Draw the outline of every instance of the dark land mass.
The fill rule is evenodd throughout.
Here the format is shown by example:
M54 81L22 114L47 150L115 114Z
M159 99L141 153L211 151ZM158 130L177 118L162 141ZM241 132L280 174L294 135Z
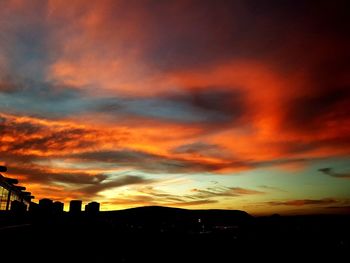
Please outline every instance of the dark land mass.
M33 262L191 262L248 262L253 260L282 262L327 259L333 262L348 262L350 250L350 215L282 216L276 215L265 217L254 217L245 212L236 210L191 210L163 207L141 207L137 208L115 211L101 212L95 214L79 213L75 214L65 213L54 214L45 212L21 213L6 212L0 213L0 246L2 258L18 262L24 261Z

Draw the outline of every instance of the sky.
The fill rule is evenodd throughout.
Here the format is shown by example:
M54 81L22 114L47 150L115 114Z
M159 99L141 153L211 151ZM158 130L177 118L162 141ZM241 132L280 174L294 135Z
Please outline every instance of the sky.
M103 211L150 205L156 205L194 209L239 209L255 215L285 214L332 213L350 212L350 25L345 1L244 0L240 1L163 1L155 0L97 1L57 0L43 1L1 0L0 5L0 164L8 166L6 176L17 178L35 197L34 202L46 198L64 202L67 211L70 199L101 202Z

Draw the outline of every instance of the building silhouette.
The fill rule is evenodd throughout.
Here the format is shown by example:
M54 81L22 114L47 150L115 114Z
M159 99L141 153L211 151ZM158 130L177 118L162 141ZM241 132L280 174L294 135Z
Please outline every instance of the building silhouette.
M52 215L53 211L53 200L46 198L39 200L38 211L43 215Z
M73 214L77 214L81 213L82 205L82 200L71 200L70 203L69 209L69 213Z
M53 204L53 212L55 215L63 213L64 209L64 203L57 201L56 200Z
M44 216L45 218L49 218L52 216L56 216L64 213L64 203L59 201L53 201L52 199L46 198L40 199L38 203L32 202L35 197L31 195L31 192L26 191L26 187L17 184L19 183L17 179L13 178L6 177L1 174L7 172L7 166L0 166L0 210L8 211L12 211L20 213L28 211L32 214L34 214L37 216ZM69 210L70 214L79 215L82 211L82 200L70 200ZM85 207L85 213L91 215L95 215L99 213L100 209L100 203L94 201L89 203Z
M18 186L18 180L13 178L9 178L4 176L0 173L0 210L4 210L8 211L11 210L12 204L15 204L15 209L19 207L18 203L21 203L21 207L26 211L28 208L32 199L35 197L33 196L32 196L30 192L25 192L26 188L23 186ZM0 172L6 172L7 168L4 166L0 166ZM13 202L13 201L17 201L18 202Z
M39 204L34 202L30 202L29 209L27 210L31 213L37 213L39 209Z
M99 213L100 209L100 203L94 201L89 203L85 206L85 212L90 215L95 215Z
M53 200L46 198L42 198L44 199L40 199L39 202L39 207L43 209L52 209L53 204Z

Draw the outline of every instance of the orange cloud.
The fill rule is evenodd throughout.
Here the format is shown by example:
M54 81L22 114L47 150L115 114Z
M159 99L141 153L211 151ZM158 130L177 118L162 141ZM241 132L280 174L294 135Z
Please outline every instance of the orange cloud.
M297 4L287 11L282 8L262 8L259 4L206 2L199 6L195 1L154 3L150 1L139 2L121 1L72 1L54 0L44 3L29 3L25 1L1 1L0 7L0 84L0 162L9 165L9 172L28 183L40 197L52 192L52 197L64 199L64 193L76 198L78 192L97 196L100 190L124 185L117 180L105 181L126 171L147 174L228 174L264 167L276 167L296 171L300 170L313 161L333 157L348 157L350 153L350 120L349 65L347 57L349 41L344 35L340 13L331 14L322 5L315 7L315 12L308 14ZM163 204L196 205L213 202L204 198L191 202L181 199ZM122 182L138 182L148 184L148 178L132 174ZM258 193L236 187L230 191L237 195ZM311 204L313 200L301 199L284 204ZM147 203L137 195L128 204ZM160 199L152 198L148 203L163 203ZM49 184L45 190L40 190L40 183ZM129 201L120 199L114 203L121 205ZM345 177L335 173L327 172L334 177ZM292 19L295 15L304 19Z

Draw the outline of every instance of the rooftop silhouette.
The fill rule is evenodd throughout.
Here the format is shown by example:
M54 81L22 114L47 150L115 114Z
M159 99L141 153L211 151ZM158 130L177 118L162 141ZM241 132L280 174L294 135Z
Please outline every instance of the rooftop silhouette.
M31 200L35 198L35 197L31 195L31 192L25 191L27 187L16 185L19 183L18 179L6 177L0 174L0 211L3 210L7 211L12 210L12 204L15 204L13 209L17 211L22 210L28 210ZM7 166L0 166L0 172L7 172Z

